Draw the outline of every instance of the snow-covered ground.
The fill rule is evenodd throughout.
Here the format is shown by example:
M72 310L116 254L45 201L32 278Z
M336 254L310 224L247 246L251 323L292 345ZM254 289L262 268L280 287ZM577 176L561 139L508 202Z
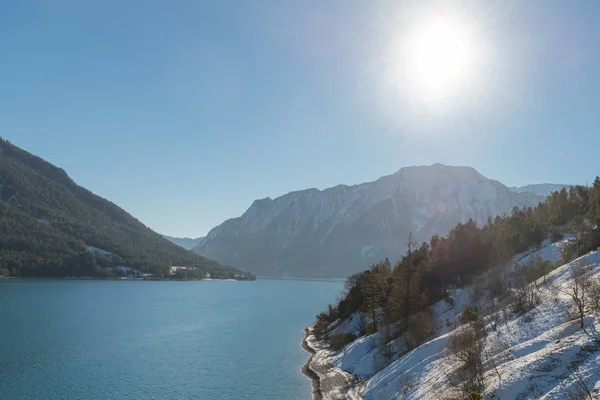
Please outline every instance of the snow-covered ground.
M535 184L521 185L514 187L509 187L510 190L521 193L526 192L534 194L540 196L546 197L555 192L560 192L564 188L568 191L572 185L543 183L541 184Z
M88 251L93 253L106 256L110 256L114 254L114 253L98 248L91 246L86 246Z
M309 328L309 333L306 337L305 342L306 346L312 350L313 354L308 362L308 367L318 376L319 384L319 400L361 400L359 393L362 387L355 379L353 375L343 370L332 364L331 359L332 353L323 342L318 341L312 332L312 328Z
M139 275L142 273L139 270L131 267L125 266L118 266L114 267L108 267L105 269L117 269L121 271L121 272L125 274Z
M584 261L590 264L591 274L600 278L600 251L596 251L556 269L537 281L542 304L521 315L510 312L496 311L497 318L485 316L486 332L484 352L486 389L484 398L505 399L571 399L585 387L600 392L600 322L595 314L586 316L584 329L572 316L573 301L564 291L571 283L571 268L575 263ZM342 370L359 377L362 382L360 387L356 386L362 397L367 400L460 398L461 392L450 384L448 377L458 368L459 364L448 350L448 342L460 314L473 297L474 287L467 287L451 293L454 305L442 300L431 308L438 322L434 338L411 351L398 357L402 352L402 338L393 343L396 361L384 363L383 351L385 342L379 333L357 339L339 352L324 351L320 354L321 362L327 362L336 370ZM506 268L511 270L515 263L525 265L532 256L556 263L560 258L560 249L566 241L552 244L548 243L536 253L518 255ZM356 329L357 321L356 317L349 321L336 322L335 333L351 332ZM498 321L496 330L492 329L492 320Z

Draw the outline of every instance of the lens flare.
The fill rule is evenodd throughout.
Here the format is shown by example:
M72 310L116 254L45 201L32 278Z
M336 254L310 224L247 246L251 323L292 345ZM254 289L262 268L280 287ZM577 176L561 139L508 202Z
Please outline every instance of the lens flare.
M408 50L408 68L409 80L418 92L427 98L437 99L446 97L459 88L460 83L468 78L470 69L473 65L474 59L473 51L474 49L473 42L465 28L459 23L448 18L443 13L438 13L432 20L420 27L411 35Z

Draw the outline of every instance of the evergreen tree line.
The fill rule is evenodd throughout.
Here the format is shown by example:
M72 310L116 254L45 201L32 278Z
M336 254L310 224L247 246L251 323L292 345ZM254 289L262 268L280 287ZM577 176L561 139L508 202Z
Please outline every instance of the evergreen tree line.
M74 183L63 170L0 139L0 272L4 275L38 277L83 276L103 277L112 274L104 267L124 265L154 274L160 278L170 278L169 265L196 267L189 277L196 275L201 279L207 271L215 278L233 278L242 274L252 279L252 275L217 263L179 247L163 238L113 203L94 194ZM113 253L119 256L105 256L88 251L86 246L93 246Z
M566 233L573 234L574 238L563 252L566 262L600 247L600 190L600 177L596 179L591 187L576 186L553 193L535 208L514 208L511 215L489 218L484 226L479 226L472 220L457 224L446 237L434 236L429 242L416 245L410 234L407 241L406 254L393 265L387 259L374 265L368 270L349 277L345 285L345 293L336 306L330 305L328 310L318 315L314 331L319 335L324 335L327 326L339 318L346 318L360 310L370 322L363 329L364 333L369 334L391 325L397 327L396 336L408 330L412 324L419 325L417 320L430 305L443 299L452 300L448 295L450 289L472 283L475 278L488 270L504 265L519 253L540 247L545 239L558 240Z

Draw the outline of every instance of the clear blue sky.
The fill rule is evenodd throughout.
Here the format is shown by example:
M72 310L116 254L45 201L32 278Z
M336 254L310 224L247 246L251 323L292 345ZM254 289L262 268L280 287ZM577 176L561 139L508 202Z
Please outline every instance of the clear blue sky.
M473 166L484 175L509 185L525 183L587 183L600 171L600 1L544 1L450 2L314 0L200 1L114 1L70 0L47 1L7 0L0 2L0 136L65 169L80 184L118 204L158 232L179 236L201 236L227 218L241 215L255 198L275 197L297 189L359 183L390 174L404 166L438 163ZM475 71L477 82L462 99L460 93L441 111L415 103L409 90L389 82L390 44L421 16L437 9L459 16L473 27L487 58Z

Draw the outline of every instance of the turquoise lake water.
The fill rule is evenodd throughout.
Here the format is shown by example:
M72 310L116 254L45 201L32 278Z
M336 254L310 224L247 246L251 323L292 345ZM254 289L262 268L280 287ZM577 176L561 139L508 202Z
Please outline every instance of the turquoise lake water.
M336 299L344 284L337 282L260 280L255 282L192 282L25 280L0 280L0 399L7 399L237 399L260 400L267 399L310 399L310 383L299 371L308 355L300 346L304 327L314 320L315 315Z

